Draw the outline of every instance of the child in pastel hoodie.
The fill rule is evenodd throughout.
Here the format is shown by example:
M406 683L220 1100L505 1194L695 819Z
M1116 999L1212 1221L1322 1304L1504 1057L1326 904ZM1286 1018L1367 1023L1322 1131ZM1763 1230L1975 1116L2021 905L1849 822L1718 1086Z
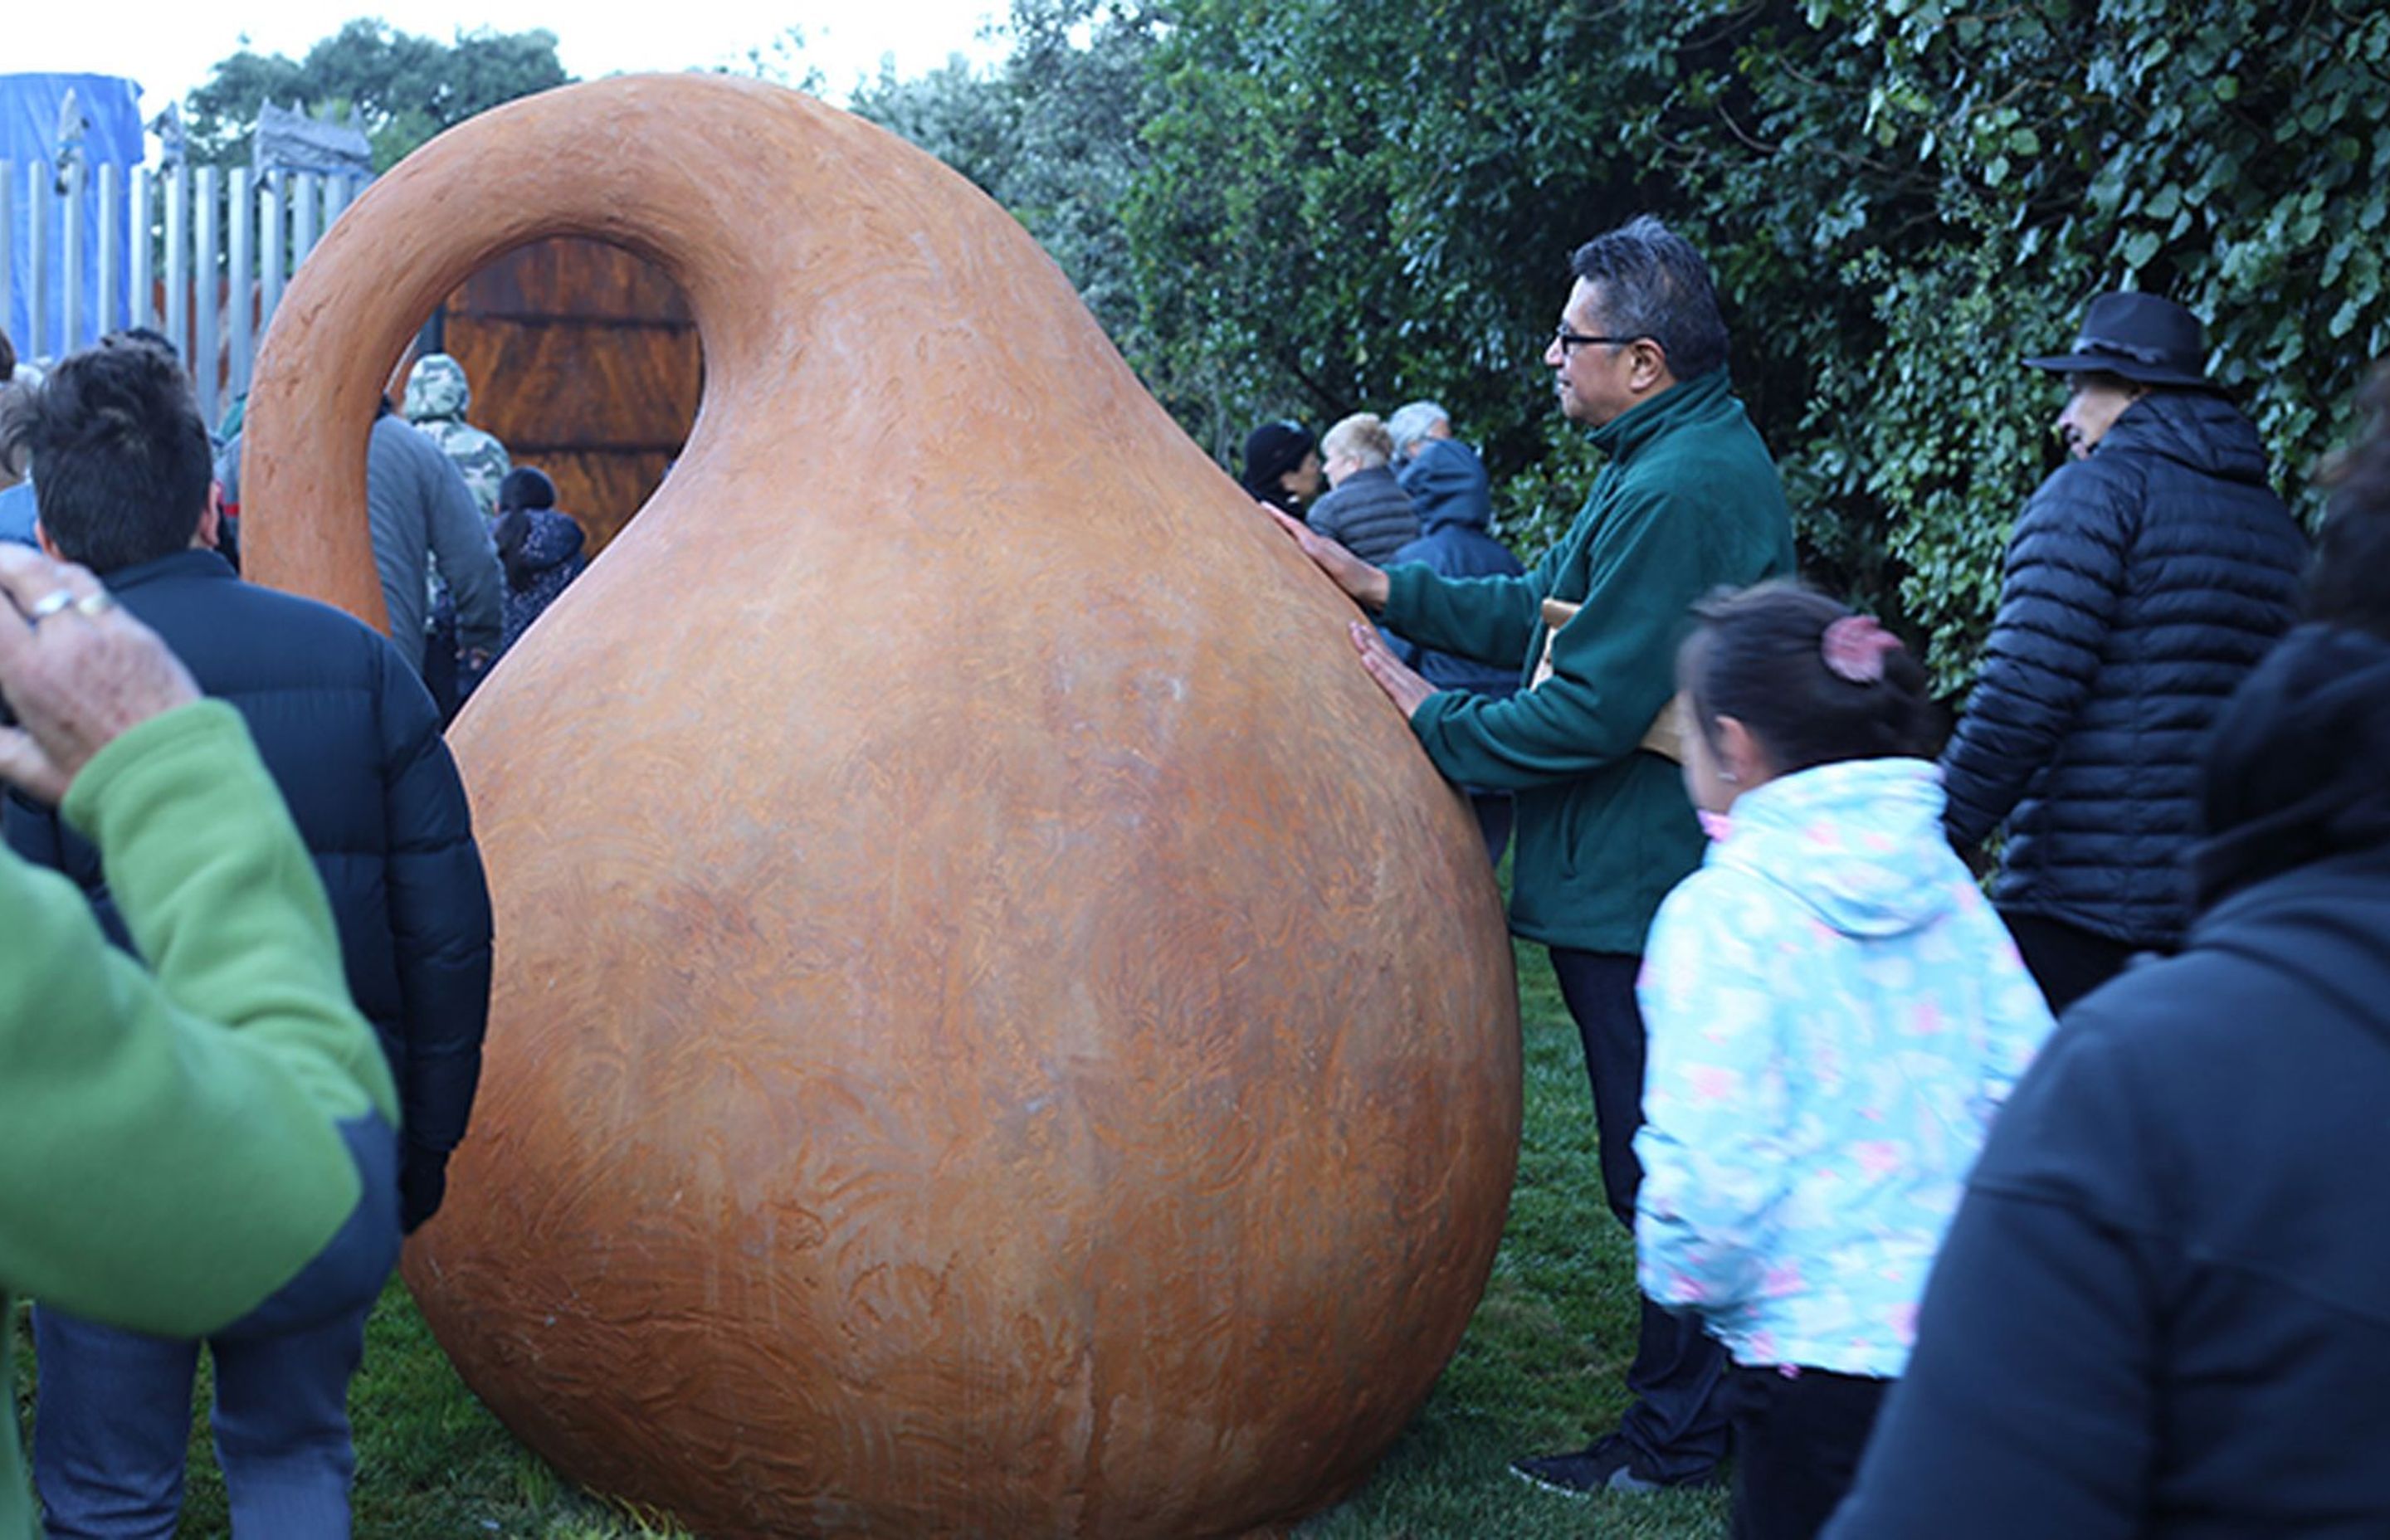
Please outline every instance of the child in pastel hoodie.
M1696 1311L1735 1358L1727 1401L1737 1428L1737 1535L1814 1535L1847 1489L1881 1396L1906 1364L1927 1274L1994 1114L2053 1023L2007 933L1945 839L1924 674L1887 632L1813 592L1771 584L1704 606L1678 665L1690 707L1685 776L1697 807L1731 819L1699 870L1667 896L1651 931L1638 996L1649 1032L1638 1238L1641 1287L1661 1304Z

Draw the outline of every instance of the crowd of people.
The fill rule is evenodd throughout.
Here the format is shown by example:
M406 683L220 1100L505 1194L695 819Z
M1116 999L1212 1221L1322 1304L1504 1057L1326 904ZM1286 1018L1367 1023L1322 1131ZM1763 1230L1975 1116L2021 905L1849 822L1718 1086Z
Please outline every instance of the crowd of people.
M418 357L408 371L402 409L385 398L369 439L367 481L369 525L392 639L431 693L443 725L453 719L488 669L586 564L585 533L571 515L556 508L554 481L533 467L516 468L500 440L465 419L471 399L469 379L456 358L436 351ZM214 510L210 545L238 573L243 402L237 402L223 433L213 438ZM0 451L0 540L37 545L36 492L21 450L12 459ZM107 340L119 344L137 340L174 354L173 340L150 327L132 327ZM41 382L41 371L20 368L2 334L0 358L29 391ZM8 375L0 373L0 393L8 390Z
M2095 299L2071 348L2022 361L2068 382L2058 428L2071 454L2019 514L1975 687L1947 735L1919 658L1885 625L1800 584L1782 482L1728 379L1728 335L1701 254L1648 216L1582 245L1545 355L1558 406L1603 453L1582 511L1531 568L1493 538L1488 473L1434 402L1250 436L1243 485L1368 617L1349 625L1355 656L1477 814L1490 861L1510 849L1512 930L1546 948L1585 1053L1607 1205L1636 1238L1642 1304L1623 1420L1576 1450L1521 1457L1519 1476L1569 1496L1734 1482L1737 1536L2361 1535L2388 1526L2390 1228L2371 1174L2390 1084L2390 383L2378 386L2312 556L2248 421L2210 378L2200 321L2144 293ZM469 422L462 368L433 353L374 425L366 491L392 634L237 580L238 444L216 446L167 340L125 332L8 387L0 470L28 473L29 527L0 541L6 919L20 948L0 992L0 1288L37 1300L33 1481L53 1538L173 1533L198 1354L213 1356L217 1442L238 1536L345 1535L353 1469L343 1395L399 1238L435 1213L473 1102L491 981L491 907L443 720L579 569L585 541L547 479ZM12 1418L0 1418L0 1536L35 1533ZM1987 894L1967 861L1997 832Z
M1647 216L1584 245L1547 355L1559 405L1605 453L1586 506L1550 552L1523 574L1459 576L1358 551L1322 513L1247 484L1317 565L1376 621L1349 628L1359 658L1448 779L1515 796L1512 930L1545 945L1586 1050L1610 1206L1636 1236L1644 1309L1624 1419L1580 1450L1519 1458L1517 1475L1567 1495L1713 1483L1731 1448L1737 1536L2375 1534L2390 1524L2390 1473L2377 1458L2390 1287L2367 1152L2381 1148L2390 1024L2390 786L2371 753L2390 724L2390 396L2348 462L2314 562L2247 419L2208 376L2200 321L2163 297L2126 292L2094 300L2071 350L2022 361L2069 383L2057 428L2071 455L2018 517L1977 681L1946 745L1920 663L1892 631L1798 584L1780 482L1729 387L1724 327L1706 264L1687 242ZM1395 648L1433 648L1510 674L1507 697L1448 687ZM1963 862L2000 831L1988 900Z

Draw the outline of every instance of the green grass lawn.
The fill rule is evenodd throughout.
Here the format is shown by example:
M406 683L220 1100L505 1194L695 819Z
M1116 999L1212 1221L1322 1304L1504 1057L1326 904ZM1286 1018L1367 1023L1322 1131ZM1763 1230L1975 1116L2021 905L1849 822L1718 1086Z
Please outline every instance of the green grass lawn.
M1540 948L1520 949L1525 1047L1525 1125L1517 1190L1487 1294L1433 1395L1366 1486L1348 1502L1300 1527L1299 1540L1480 1540L1600 1536L1629 1540L1708 1540L1727 1532L1722 1494L1566 1499L1527 1487L1505 1470L1511 1457L1575 1446L1614 1419L1625 1405L1621 1377L1637 1322L1630 1243L1601 1200L1593 1121L1577 1041ZM546 1540L627 1540L673 1534L576 1491L513 1441L458 1380L401 1287L392 1282L370 1324L366 1363L351 1396L360 1467L354 1502L359 1540L449 1540L475 1536ZM222 1488L208 1450L204 1416L196 1416L184 1540L227 1534ZM30 1353L20 1346L20 1373L31 1381Z

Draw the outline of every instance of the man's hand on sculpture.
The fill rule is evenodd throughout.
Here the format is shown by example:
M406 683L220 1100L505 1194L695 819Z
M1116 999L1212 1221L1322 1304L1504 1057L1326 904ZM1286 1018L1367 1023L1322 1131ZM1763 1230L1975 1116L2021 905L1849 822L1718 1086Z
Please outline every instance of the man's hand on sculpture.
M1350 625L1351 635L1366 671L1408 719L1429 697L1436 692L1436 687L1398 659L1374 626L1356 621Z
M1306 524L1266 502L1257 502L1342 590L1373 613L1383 607L1389 596L1389 585L1383 571L1361 559L1341 545L1312 531Z
M0 616L0 686L21 725L0 729L0 776L45 802L56 802L89 759L115 737L146 719L200 698L189 674L155 634L122 611L92 573L81 566L54 562L30 548L0 543L0 589L13 608Z

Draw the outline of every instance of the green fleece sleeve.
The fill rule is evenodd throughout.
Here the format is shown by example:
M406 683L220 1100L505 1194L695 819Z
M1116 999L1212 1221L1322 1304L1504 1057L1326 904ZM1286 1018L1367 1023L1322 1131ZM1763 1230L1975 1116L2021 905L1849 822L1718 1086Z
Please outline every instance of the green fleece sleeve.
M1422 564L1406 563L1386 569L1390 596L1379 617L1389 628L1423 648L1502 666L1522 667L1538 625L1548 560L1525 576L1445 577Z
M1673 692L1674 655L1690 606L1711 584L1716 566L1699 533L1670 519L1671 500L1655 494L1624 498L1605 512L1601 530L1587 553L1587 589L1577 614L1552 636L1550 677L1505 699L1447 690L1431 697L1412 714L1413 728L1441 773L1457 783L1497 789L1518 789L1576 777L1632 754Z
M173 1335L200 1335L241 1317L299 1272L342 1226L360 1200L360 1176L339 1125L375 1115L397 1123L393 1087L372 1033L350 1004L330 911L304 848L237 713L221 703L201 701L129 730L88 764L71 787L63 812L99 844L118 906L155 974L106 943L83 897L68 880L0 853L0 917L10 956L0 980L0 1286L109 1323Z

